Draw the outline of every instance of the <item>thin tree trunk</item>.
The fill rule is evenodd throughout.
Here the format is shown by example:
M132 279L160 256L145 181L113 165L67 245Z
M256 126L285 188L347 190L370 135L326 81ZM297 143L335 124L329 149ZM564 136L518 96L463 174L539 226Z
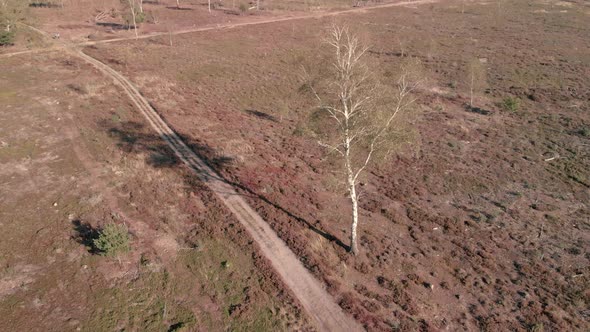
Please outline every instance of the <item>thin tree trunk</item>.
M260 10L259 6L260 0L257 0L256 3L256 8L258 12Z
M208 10L210 14L211 11L211 0L208 0Z
M179 8L180 10L180 7L179 0L176 0L178 10Z
M470 107L473 107L473 94L474 78L475 80L474 76L475 76L473 72L472 71L471 76L470 93ZM471 70L473 71L473 69Z
M358 199L354 182L351 183L351 179L349 176L349 185L350 197L352 205L352 216L353 218L351 228L351 241L350 250L354 255L358 255L359 250L358 249L357 237L358 215Z
M358 217L358 200L356 190L356 181L354 173L352 169L352 162L350 153L351 143L350 133L348 127L349 126L348 119L348 112L346 112L345 119L345 135L344 139L345 157L345 165L347 173L347 179L352 207L351 241L350 246L350 250L354 255L358 255L357 235ZM346 105L344 109L347 109Z
M132 16L134 28L134 30L136 38L138 38L138 33L137 29L136 16L135 9L132 8L131 13L132 11Z

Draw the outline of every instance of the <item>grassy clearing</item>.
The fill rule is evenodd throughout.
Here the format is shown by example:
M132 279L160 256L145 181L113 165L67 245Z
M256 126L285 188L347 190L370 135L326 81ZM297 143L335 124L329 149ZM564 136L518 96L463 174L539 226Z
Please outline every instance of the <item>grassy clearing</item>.
M182 327L189 330L197 325L197 320L191 308L174 298L179 295L174 293L173 279L167 271L153 272L146 270L139 275L134 281L124 286L104 289L94 294L93 305L95 309L88 320L81 324L83 330L92 331L110 331L118 329L146 331L167 331Z
M182 261L191 272L200 280L204 281L200 288L201 295L213 298L226 305L222 306L223 319L226 323L227 329L234 331L272 331L281 330L285 328L277 312L278 308L270 297L264 296L265 300L260 303L252 302L252 292L263 286L264 281L243 273L243 271L250 271L255 268L244 253L216 239L200 242L200 250L189 251L182 255ZM231 317L244 317L236 319Z

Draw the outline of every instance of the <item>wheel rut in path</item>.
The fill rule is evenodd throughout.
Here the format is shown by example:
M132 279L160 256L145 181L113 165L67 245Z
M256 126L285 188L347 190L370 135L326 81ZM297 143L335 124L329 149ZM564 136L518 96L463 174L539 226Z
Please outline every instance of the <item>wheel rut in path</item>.
M345 331L349 332L362 331L363 327L351 317L347 316L325 289L323 285L306 269L297 257L267 224L231 185L204 162L165 122L150 104L133 85L129 80L107 65L80 51L69 50L92 65L105 75L112 78L125 92L153 128L172 149L177 156L214 192L237 218L260 248L261 252L269 261L274 269L311 319L311 323L320 331Z

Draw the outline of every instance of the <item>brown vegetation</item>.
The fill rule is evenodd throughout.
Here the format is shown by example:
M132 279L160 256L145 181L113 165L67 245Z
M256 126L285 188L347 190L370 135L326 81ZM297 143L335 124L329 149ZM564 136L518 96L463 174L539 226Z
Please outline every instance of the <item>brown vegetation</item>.
M240 185L241 192L345 309L369 330L585 331L589 329L590 202L589 158L590 42L590 9L585 2L528 1L522 2L476 3L461 1L356 13L340 17L369 44L368 61L380 81L394 88L400 65L410 57L421 59L429 83L420 90L406 131L394 158L370 166L359 186L360 254L352 258L342 240L350 236L347 190L331 171L335 162L307 135L317 102L305 92L299 68L326 60L318 33L334 22L334 18L312 19L174 36L172 47L168 35L150 39L91 47L84 50L128 76L176 131L223 176ZM301 318L237 223L194 178L189 177L159 139L142 124L127 102L96 81L82 64L54 55L21 63L16 58L2 64L0 99L3 128L0 145L1 178L12 195L0 197L0 214L2 266L7 266L0 277L0 310L7 330L127 323L130 328L145 328L135 310L105 323L99 304L117 302L117 309L129 306L124 297L150 304L141 308L160 328L191 321L189 309L198 320L228 327L263 321L262 329L284 328ZM133 249L128 261L107 263L87 251L76 237L116 218L123 212L136 225ZM268 11L250 17L207 14L208 9L186 3L187 11L145 4L163 22L174 22L175 26L145 25L143 32L190 27L196 19L202 25L238 20L257 20ZM86 41L89 33L100 39L131 34L77 21L63 22L57 8L33 8L46 31L60 30L70 40ZM469 63L475 61L485 69L485 82L471 106ZM177 287L162 286L164 274L145 273L150 268L168 270ZM147 300L127 289L154 290ZM210 252L194 250L196 244L216 249ZM70 214L84 223L71 225ZM140 265L142 253L150 263ZM79 139L87 148L76 148Z

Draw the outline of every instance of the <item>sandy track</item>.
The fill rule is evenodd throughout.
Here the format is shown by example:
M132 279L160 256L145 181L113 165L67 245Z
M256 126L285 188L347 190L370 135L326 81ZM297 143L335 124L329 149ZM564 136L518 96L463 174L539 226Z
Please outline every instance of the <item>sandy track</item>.
M266 223L230 184L205 163L165 122L134 85L125 77L107 65L88 55L67 45L63 44L63 49L71 55L81 58L115 82L132 101L152 127L186 165L197 174L202 181L214 192L237 218L260 248L262 254L270 261L271 265L311 319L311 323L320 331L347 331L354 332L364 330L353 318L346 315L327 292L324 287L303 265L297 257ZM29 27L47 37L47 33L33 27Z
M268 259L275 270L310 317L315 326L321 331L362 331L362 327L350 317L346 315L324 288L322 284L312 276L295 255L260 216L254 211L229 183L224 180L188 147L182 140L163 120L129 80L105 64L77 50L75 54L94 66L104 74L112 78L126 93L150 124L168 144L179 158L201 178L219 197L243 225L258 245L263 255Z
M191 29L181 30L169 33L168 32L164 32L141 35L138 37L127 37L96 41L91 41L77 44L81 46L87 46L138 39L143 39L161 36L175 35L209 31L214 30L228 29L253 25L257 25L305 19L330 17L350 13L363 13L372 10L380 9L384 8L401 6L422 4L435 3L439 2L439 0L415 0L411 1L405 1L385 4L367 7L358 7L346 10L327 12L319 12L305 15L293 16L276 17L268 19L238 23L217 25Z
M77 44L75 46L88 46L132 40L145 39L162 36L187 34L192 33L235 28L253 25L267 24L288 21L316 18L332 17L344 14L355 13L362 13L373 10L385 8L402 6L435 3L440 2L440 0L414 0L412 1L405 1L385 4L376 6L352 8L347 10L328 12L321 12L304 15L294 16L275 17L273 18L248 22L228 24L220 24L213 26L209 26L191 29L181 30L170 32L162 32L143 35L136 37L126 37L95 41L90 41ZM59 47L54 47L34 49L9 53L0 54L0 58L36 53L55 50Z
M354 332L363 330L359 323L344 313L324 287L303 265L297 257L267 224L230 184L205 163L165 122L131 82L122 75L107 65L71 46L58 42L51 50L62 48L73 55L81 58L113 80L133 102L154 129L176 154L217 195L242 224L259 247L263 255L268 259L278 275L301 305L317 329L321 331L341 331ZM439 2L435 0L416 0L387 4L379 6L353 9L344 11L314 14L302 16L276 18L262 21L248 22L223 26L208 27L174 32L175 35L196 32L303 19L334 16L346 13L364 12L375 9L414 4L421 4ZM78 46L84 46L135 39L131 37L79 44ZM0 55L3 57L41 52L39 49ZM140 39L151 38L166 33L139 36ZM36 28L30 28L46 36L48 34Z

